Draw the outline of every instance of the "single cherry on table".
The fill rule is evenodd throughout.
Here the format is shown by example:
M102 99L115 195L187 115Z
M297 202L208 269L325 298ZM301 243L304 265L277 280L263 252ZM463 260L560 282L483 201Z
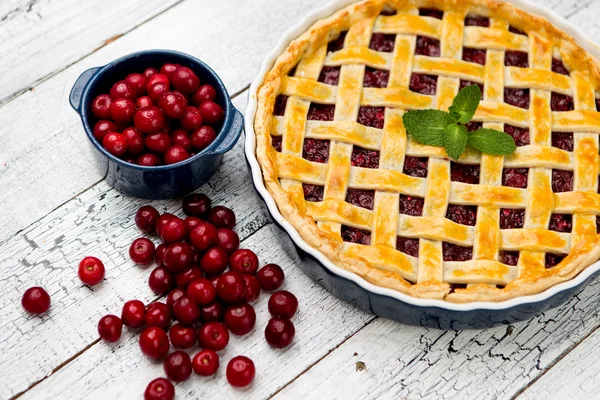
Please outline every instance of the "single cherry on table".
M40 287L32 287L27 289L23 295L21 303L24 309L28 312L34 314L41 314L45 312L49 309L51 301L50 297L44 288Z

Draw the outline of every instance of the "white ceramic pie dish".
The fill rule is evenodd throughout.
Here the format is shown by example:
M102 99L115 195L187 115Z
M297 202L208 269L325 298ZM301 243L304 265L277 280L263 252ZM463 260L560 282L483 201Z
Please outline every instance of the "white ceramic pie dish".
M446 329L479 328L526 319L544 310L555 307L569 299L571 295L580 290L600 273L600 262L594 263L573 279L556 285L538 294L519 297L499 302L485 302L453 303L442 300L416 298L391 289L379 287L350 272L338 267L319 251L307 244L292 225L281 215L275 202L264 184L261 169L255 154L256 140L254 129L254 120L257 107L257 91L277 58L292 40L304 33L311 25L358 0L334 0L328 4L314 10L287 31L261 64L258 74L250 87L249 99L245 115L245 130L246 134L245 149L247 160L256 189L264 200L271 215L277 224L290 236L303 260L309 265L304 270L336 295L374 313L406 323L430 326ZM600 60L600 48L580 29L548 9L524 0L508 0L508 2L528 12L545 18L570 35L597 60ZM398 313L389 309L397 306L403 309ZM320 266L326 270L321 273L313 270ZM356 298L364 295L369 298L361 300Z

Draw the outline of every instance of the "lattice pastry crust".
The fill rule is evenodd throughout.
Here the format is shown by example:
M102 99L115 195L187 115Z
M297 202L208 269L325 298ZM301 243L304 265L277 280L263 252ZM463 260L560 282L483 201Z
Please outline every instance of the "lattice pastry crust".
M572 278L600 257L598 226L600 199L598 192L600 115L599 108L600 72L592 57L564 32L543 19L508 4L491 0L362 0L317 23L290 44L271 69L258 92L258 107L254 123L257 140L256 151L266 186L285 218L295 227L306 242L326 255L333 263L377 285L418 297L442 299L453 302L498 301L541 291ZM484 97L475 116L474 128L481 126L510 132L519 146L513 155L502 157L468 152L456 163L450 162L442 148L420 145L407 136L401 120L404 110L430 108L447 110L460 87L472 82L481 85Z

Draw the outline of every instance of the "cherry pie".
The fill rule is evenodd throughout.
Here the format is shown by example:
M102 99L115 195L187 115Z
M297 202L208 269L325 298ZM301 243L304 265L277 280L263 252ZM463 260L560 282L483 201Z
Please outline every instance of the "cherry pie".
M317 23L290 44L268 72L258 92L258 107L254 123L257 140L256 151L266 186L284 216L308 243L326 255L332 262L378 286L394 289L413 296L458 302L497 301L539 292L571 278L600 258L600 197L598 193L600 113L600 71L593 58L565 33L546 20L496 0L365 0L354 4ZM514 154L504 157L468 151L456 162L450 161L443 148L418 144L406 133L401 119L405 110L435 108L447 110L459 89L474 83L480 86L484 97L468 129L490 128L510 133L518 147Z

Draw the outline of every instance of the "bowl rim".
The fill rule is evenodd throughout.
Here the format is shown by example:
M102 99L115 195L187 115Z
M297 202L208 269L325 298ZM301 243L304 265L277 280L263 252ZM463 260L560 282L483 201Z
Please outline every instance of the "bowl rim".
M90 141L97 150L112 161L126 168L144 171L165 171L184 166L192 163L205 156L214 155L210 152L215 149L223 141L225 129L233 120L236 111L232 103L231 98L222 80L210 66L194 56L179 51L166 49L153 49L134 52L122 56L102 66L96 67L97 69L86 83L83 89L81 97L81 108L78 112L87 136ZM214 77L219 87L215 88L222 93L224 97L225 109L225 114L222 125L213 142L207 147L192 157L174 164L155 166L143 166L127 162L109 153L96 139L93 134L93 128L88 121L89 117L88 113L84 105L90 95L91 89L100 77L110 69L119 67L119 64L142 55L151 54L153 53L168 55L173 55L185 58L194 63Z
M585 269L572 279L555 285L537 294L522 296L498 302L480 301L465 303L454 303L443 300L417 298L395 290L374 285L361 277L336 265L318 250L307 244L292 225L282 216L273 198L265 187L261 169L255 154L256 142L254 123L257 105L257 91L277 58L285 49L290 42L302 34L317 21L331 15L338 10L360 0L333 0L331 3L315 8L285 32L275 46L266 56L261 64L257 74L250 87L248 102L245 112L245 151L255 188L263 199L271 215L287 233L296 246L317 260L330 272L353 282L366 291L391 298L418 307L431 307L460 312L483 310L503 310L519 306L542 302L559 293L579 286L600 269L600 261L596 262ZM526 0L502 0L533 14L543 17L573 37L579 45L594 56L596 60L600 60L600 48L581 29L549 9Z

